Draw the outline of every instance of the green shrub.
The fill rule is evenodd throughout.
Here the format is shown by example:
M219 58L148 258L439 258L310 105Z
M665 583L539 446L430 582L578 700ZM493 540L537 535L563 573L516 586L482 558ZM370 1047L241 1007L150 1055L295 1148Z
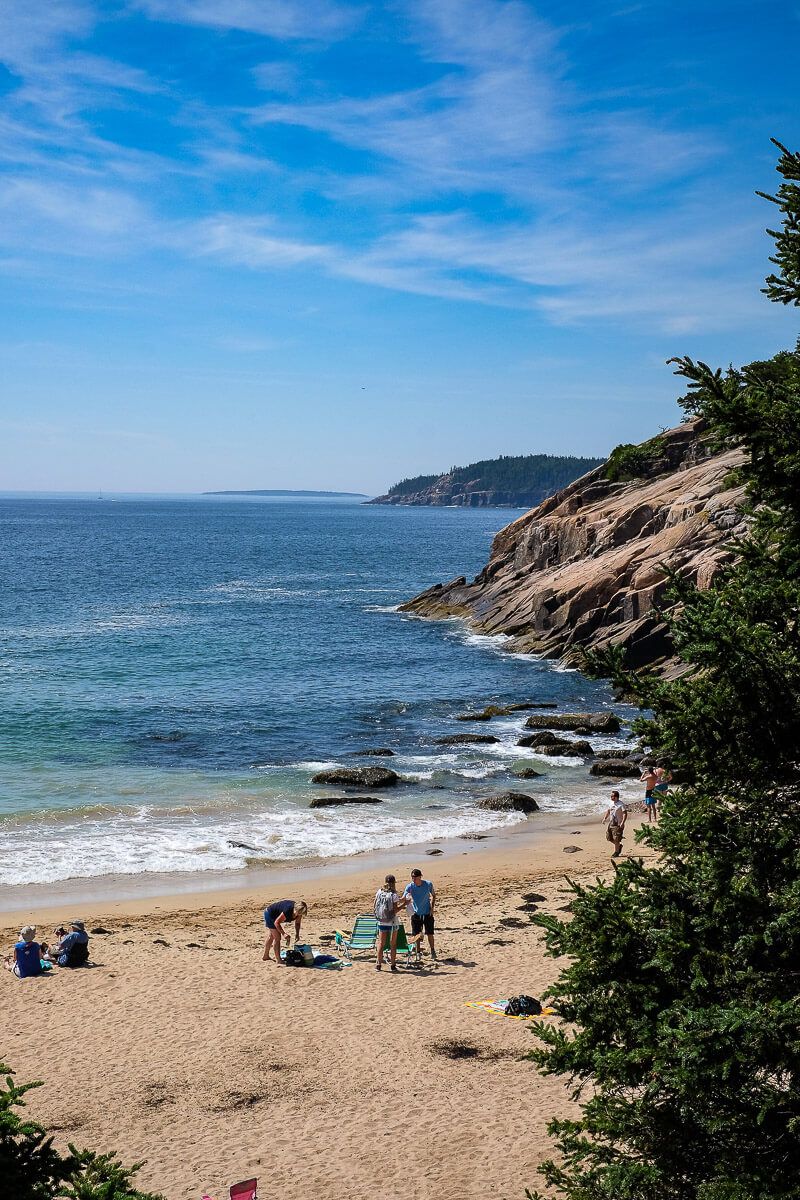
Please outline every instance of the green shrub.
M659 439L655 438L640 444L620 444L610 454L605 467L606 478L611 482L627 481L647 476L657 459L659 451Z
M138 1191L133 1184L133 1177L142 1163L127 1168L118 1163L116 1153L99 1154L88 1150L78 1150L70 1144L68 1154L61 1154L53 1145L53 1139L39 1123L23 1118L16 1110L25 1107L25 1094L42 1083L15 1084L12 1070L0 1062L0 1070L5 1086L0 1085L0 1196L5 1200L164 1200L158 1195Z

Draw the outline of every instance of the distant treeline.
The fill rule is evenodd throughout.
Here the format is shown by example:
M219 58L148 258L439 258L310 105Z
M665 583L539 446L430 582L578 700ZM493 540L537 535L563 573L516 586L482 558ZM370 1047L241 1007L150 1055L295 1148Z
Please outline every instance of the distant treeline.
M471 484L475 490L506 492L520 492L540 488L550 493L556 492L583 474L600 465L605 459L538 454L540 455L505 456L490 460L481 460L464 467L453 467L441 476L425 475L404 479L389 489L388 496L412 495L431 487L445 477L454 484Z

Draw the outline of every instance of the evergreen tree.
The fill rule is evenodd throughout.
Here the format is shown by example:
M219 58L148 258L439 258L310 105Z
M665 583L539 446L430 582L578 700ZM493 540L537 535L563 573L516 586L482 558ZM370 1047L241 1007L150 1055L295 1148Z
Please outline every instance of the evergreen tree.
M638 727L649 744L685 771L689 784L664 799L661 824L641 831L637 837L660 853L652 868L633 858L618 866L611 881L574 889L572 922L542 917L549 953L570 959L550 993L565 1020L563 1026L536 1029L542 1044L531 1054L543 1072L569 1076L581 1105L579 1118L550 1123L562 1158L542 1165L546 1181L571 1200L785 1200L800 1195L800 521L800 354L796 351L725 374L688 359L677 360L678 373L689 380L688 410L704 417L718 442L743 448L751 509L750 533L736 548L739 557L712 589L702 592L674 576L668 618L677 653L692 669L675 683L626 674L613 655L596 661L653 711ZM784 214L784 230L776 235L778 272L767 281L771 299L800 304L798 261L800 190L788 181L775 198ZM778 169L787 181L800 178L800 158L783 149Z
M38 1123L23 1118L16 1110L25 1106L24 1094L41 1084L33 1083L16 1085L10 1068L0 1063L0 1075L4 1079L5 1087L0 1086L0 1186L5 1189L0 1195L17 1200L48 1200L56 1195L58 1186L68 1177L71 1163L64 1160L52 1144L52 1139Z
M25 1106L24 1095L41 1083L15 1084L11 1069L0 1063L0 1075L5 1079L5 1088L0 1087L0 1200L163 1200L158 1195L137 1191L132 1179L142 1163L126 1168L119 1163L115 1153L100 1154L87 1150L78 1150L72 1145L64 1156L53 1145L53 1139L38 1122L24 1119L16 1110Z

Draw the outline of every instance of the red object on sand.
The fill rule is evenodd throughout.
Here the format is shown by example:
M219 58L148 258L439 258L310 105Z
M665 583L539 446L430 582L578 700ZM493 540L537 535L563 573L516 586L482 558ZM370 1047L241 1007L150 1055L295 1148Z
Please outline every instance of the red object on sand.
M232 1185L230 1189L230 1200L257 1200L257 1179L252 1179Z

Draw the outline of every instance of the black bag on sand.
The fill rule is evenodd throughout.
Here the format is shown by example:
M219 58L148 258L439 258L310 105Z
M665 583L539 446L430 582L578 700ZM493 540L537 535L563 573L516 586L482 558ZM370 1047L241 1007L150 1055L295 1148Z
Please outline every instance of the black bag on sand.
M314 963L314 952L312 947L307 944L298 944L286 951L284 958L286 965L313 967Z
M524 994L509 999L506 1005L505 1011L506 1015L513 1016L534 1016L539 1015L542 1011L542 1007L540 1003L536 998Z
M84 965L89 961L89 952L88 943L77 943L69 948L67 955L67 961L65 965L72 968Z

